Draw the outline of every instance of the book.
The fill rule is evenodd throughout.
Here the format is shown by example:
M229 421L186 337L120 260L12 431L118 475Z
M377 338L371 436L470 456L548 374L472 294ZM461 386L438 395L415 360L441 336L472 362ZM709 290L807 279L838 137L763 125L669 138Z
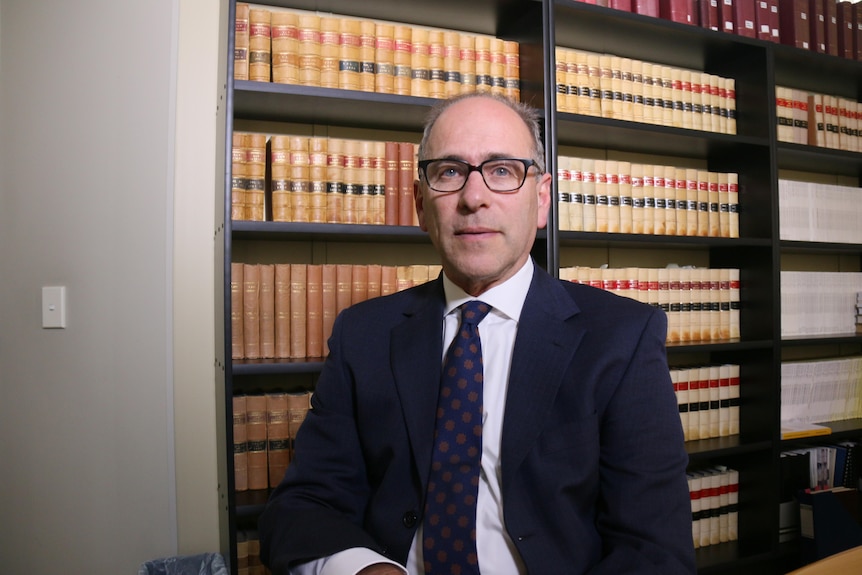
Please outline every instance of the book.
M269 82L271 78L271 10L257 6L249 8L249 41L248 64L248 79L252 81Z
M267 441L268 483L269 488L274 488L280 483L286 471L290 461L290 440L288 414L288 403L286 394L282 393L265 393L267 420L266 418Z
M853 3L843 0L838 2L836 7L837 21L837 50L838 56L847 59L855 59L853 39L854 35Z
M398 224L404 226L410 226L414 225L415 214L413 197L414 181L416 177L414 157L415 157L415 145L409 142L398 142L399 181L398 198Z
M735 33L741 36L753 38L757 38L756 19L756 0L734 0L733 4L734 10Z
M825 28L826 45L827 49L826 53L835 56L839 56L839 38L838 15L838 0L824 0Z
M232 417L234 468L234 487L235 491L246 491L248 488L248 457L246 401L245 395L234 395L232 399Z
M231 328L231 351L232 359L243 359L245 354L243 333L244 323L244 307L243 303L244 295L244 283L243 279L244 263L232 262L230 267L231 269L230 284L230 300L231 312L230 316Z
M279 263L275 264L274 285L274 318L275 344L274 357L282 359L290 358L291 318L291 282L290 278L291 268L290 264Z
M781 43L806 50L810 49L810 34L809 11L808 0L779 0L780 32Z
M334 264L322 264L321 279L322 323L322 355L326 357L329 353L328 342L337 313L337 266Z
M831 427L797 420L791 420L789 421L782 421L780 427L782 440L828 435L832 433Z
M291 221L292 214L290 187L289 159L290 153L290 137L282 135L273 135L269 140L271 207L272 220L278 222Z
M266 396L257 394L246 395L246 426L248 470L248 489L255 490L266 489L269 483L267 453L267 431L266 427L267 413Z
M247 158L248 134L244 132L234 132L232 135L232 157L231 180L231 219L237 221L246 219L246 193L248 185L247 166Z
M306 357L307 349L306 331L307 319L307 264L291 263L290 268L290 323L289 354L290 358L301 358Z
M305 266L306 272L306 344L305 357L317 358L323 356L323 343L324 339L323 328L322 264L309 264Z
M825 7L824 0L809 0L809 4L808 13L810 25L810 49L819 53L827 53L826 40L826 34Z
M320 17L317 13L305 12L299 12L298 29L299 51L298 60L299 84L307 86L321 86L321 46Z
M249 46L249 4L244 2L237 2L235 6L234 49L234 72L233 76L235 80L248 80Z
M260 344L260 358L275 358L275 266L271 264L259 264L259 294L260 302L259 306Z
M296 11L278 10L271 13L271 70L273 82L283 84L296 84L299 80L299 32L298 28L299 16Z
M260 266L255 264L243 264L243 357L249 359L256 359L260 357Z

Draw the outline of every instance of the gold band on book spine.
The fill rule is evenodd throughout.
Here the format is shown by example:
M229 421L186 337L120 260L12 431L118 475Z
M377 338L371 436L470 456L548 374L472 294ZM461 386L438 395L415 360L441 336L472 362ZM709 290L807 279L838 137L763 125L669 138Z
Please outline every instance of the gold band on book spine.
M253 221L263 221L265 217L265 185L266 163L266 146L267 134L253 133L248 136L249 143L247 148L246 165L247 184L246 197L246 219Z
M232 138L232 160L231 183L231 220L245 220L245 197L247 186L246 157L247 155L247 134L243 132L234 132Z
M300 13L298 27L299 41L299 84L309 86L319 86L321 81L321 50L320 17L315 14Z
M271 14L268 9L253 8L249 9L249 80L270 82L271 52L271 32L270 28Z
M358 187L357 192L357 200L355 205L356 219L357 223L364 224L372 224L373 174L374 165L373 146L373 142L366 140L361 140L359 144L358 157L357 178Z
M234 50L234 80L248 80L248 62L249 40L249 7L248 3L236 2L235 21Z
M490 71L491 77L491 91L496 94L505 95L505 64L504 41L498 38L491 38L491 51L490 49L491 65Z
M519 44L514 41L504 41L503 45L504 59L504 67L505 95L514 101L520 101L520 65Z
M309 222L326 223L326 203L327 197L326 193L327 179L327 148L328 140L324 137L311 137L309 141Z
M491 72L491 37L484 35L477 35L474 40L474 49L475 71L476 84L475 89L477 92L486 93L491 92L493 84Z
M454 31L444 31L443 46L443 58L444 84L445 96L450 97L459 94L461 89L460 70L460 52L459 48L460 44L459 33Z
M289 84L296 84L299 79L299 66L298 62L299 50L299 35L298 26L299 18L297 12L287 11L274 11L271 18L272 52L272 70L273 82Z

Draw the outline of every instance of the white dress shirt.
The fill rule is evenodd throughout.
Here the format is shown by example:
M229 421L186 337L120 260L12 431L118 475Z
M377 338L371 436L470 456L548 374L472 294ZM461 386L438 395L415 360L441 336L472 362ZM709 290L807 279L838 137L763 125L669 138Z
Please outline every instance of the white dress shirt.
M480 480L477 503L477 548L480 568L483 573L494 575L512 575L525 574L526 570L504 526L502 503L500 449L506 394L518 321L533 275L533 262L529 257L524 266L510 279L475 298L467 294L444 275L443 280L446 302L442 331L444 356L457 331L460 319L457 307L472 299L479 299L494 308L479 324L484 366L482 450ZM341 575L354 574L369 565L381 562L398 564L366 548L353 548L291 568L291 575ZM413 541L408 557L405 575L424 575L422 552L422 530L421 525Z

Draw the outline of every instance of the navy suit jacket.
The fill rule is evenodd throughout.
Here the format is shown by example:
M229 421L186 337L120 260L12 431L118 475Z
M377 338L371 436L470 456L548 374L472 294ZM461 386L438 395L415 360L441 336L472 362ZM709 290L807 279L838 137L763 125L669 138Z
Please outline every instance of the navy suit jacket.
M662 310L587 286L556 280L536 265L517 331L504 416L501 451L502 493L506 527L531 575L623 574L630 573L670 575L695 572L690 503L685 473L688 461L676 401L665 356L666 318ZM371 548L403 564L420 523L432 451L436 405L441 370L444 297L441 278L423 285L353 306L338 315L329 344L330 350L312 400L312 409L297 435L295 455L284 479L272 495L259 521L262 560L278 575L286 573L289 565L358 546Z

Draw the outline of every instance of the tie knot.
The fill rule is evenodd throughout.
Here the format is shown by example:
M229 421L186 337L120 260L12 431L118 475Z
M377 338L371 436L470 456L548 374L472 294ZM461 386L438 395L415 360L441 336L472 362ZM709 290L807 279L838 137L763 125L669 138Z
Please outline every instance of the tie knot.
M491 310L491 306L479 300L472 300L460 306L461 312L461 324L478 325L482 320Z

